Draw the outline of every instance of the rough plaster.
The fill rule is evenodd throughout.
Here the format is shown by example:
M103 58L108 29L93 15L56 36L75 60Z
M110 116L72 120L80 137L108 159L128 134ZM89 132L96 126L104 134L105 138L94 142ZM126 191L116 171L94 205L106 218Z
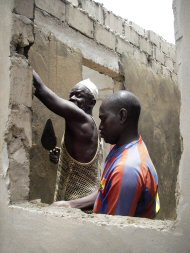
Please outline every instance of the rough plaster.
M124 54L122 57L122 64L125 77L125 88L130 91L134 92L140 99L142 106L142 110L140 120L140 132L143 138L146 143L152 159L158 173L159 181L159 192L161 204L161 210L158 217L162 219L167 218L175 219L176 215L176 200L175 196L176 190L176 185L179 163L181 155L181 139L179 129L180 94L178 87L170 78L162 76L158 74L156 75L152 70L139 63L134 57Z
M174 2L174 8L176 27L177 57L177 61L179 68L179 85L181 92L180 128L183 140L183 152L179 168L178 182L180 191L179 202L177 212L177 217L175 221L150 221L142 219L135 219L124 217L111 217L99 215L80 215L78 210L57 210L40 206L26 204L20 205L8 206L9 199L5 175L2 173L7 171L9 164L9 156L5 138L6 126L10 112L9 104L10 98L10 64L9 57L10 53L9 48L11 37L11 28L13 1L9 1L1 0L0 14L4 22L0 22L0 30L3 35L0 38L1 61L3 61L2 67L0 72L1 84L7 83L3 87L0 101L2 110L0 111L1 115L0 128L0 204L0 249L1 253L34 252L98 252L102 251L107 252L151 252L159 253L162 252L189 253L190 249L189 242L189 236L190 232L189 225L190 200L189 191L189 147L190 143L189 128L189 100L190 92L188 83L190 78L189 45L190 39L189 28L188 24L189 20L190 2L185 0L181 0Z

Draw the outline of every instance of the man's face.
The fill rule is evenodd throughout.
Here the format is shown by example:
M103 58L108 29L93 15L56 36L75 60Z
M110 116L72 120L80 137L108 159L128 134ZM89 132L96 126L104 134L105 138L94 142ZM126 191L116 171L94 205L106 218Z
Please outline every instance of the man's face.
M69 97L69 101L73 102L76 105L83 110L85 110L87 105L88 101L89 92L88 91L84 86L80 85L76 85L71 91Z
M115 144L116 144L119 138L120 132L121 130L120 125L120 121L119 114L113 107L109 102L105 103L102 103L102 105L100 107L99 113L99 117L101 121L99 127L101 137L105 140L106 143Z

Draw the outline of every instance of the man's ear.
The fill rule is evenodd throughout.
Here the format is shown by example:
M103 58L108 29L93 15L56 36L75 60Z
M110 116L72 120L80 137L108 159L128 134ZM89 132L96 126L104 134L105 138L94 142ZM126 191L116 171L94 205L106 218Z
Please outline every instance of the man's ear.
M124 108L120 109L120 113L119 111L120 117L120 124L124 124L126 122L127 118L127 110Z

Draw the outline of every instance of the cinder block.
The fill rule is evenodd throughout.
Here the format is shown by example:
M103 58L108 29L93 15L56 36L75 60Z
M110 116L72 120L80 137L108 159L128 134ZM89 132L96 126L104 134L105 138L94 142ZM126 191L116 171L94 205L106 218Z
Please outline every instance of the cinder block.
M137 47L139 47L139 36L136 31L133 30L129 24L125 22L124 25L124 35L125 39L129 41L131 43Z
M149 40L159 48L160 48L161 38L161 37L154 32L150 30L147 31Z
M154 59L152 59L150 64L152 69L154 73L158 73L158 74L162 73L162 66L159 62Z
M72 5L77 7L79 5L78 0L64 0L67 2L72 4Z
M11 87L11 95L10 100L11 104L16 105L24 105L31 108L32 104L32 68L28 66L28 64L27 60L20 57L13 57L12 56L11 61L12 64L10 69Z
M169 48L170 46L168 42L163 40L164 41L161 41L160 47L161 51L162 51L167 55L169 55Z
M174 68L173 61L170 57L166 56L165 59L165 64L164 64L170 71L174 71Z
M134 54L134 46L127 41L123 39L124 38L118 36L117 39L116 48L116 52L120 53L120 54L124 53L128 53L132 55Z
M50 0L52 1L46 0L35 0L35 3L37 7L45 11L54 16L62 21L66 20L65 19L65 3L63 1L59 0Z
M175 61L176 61L176 49L175 45L170 44L169 51L169 55L171 58L172 59Z
M95 20L96 20L101 24L103 25L104 23L104 18L103 7L99 4L90 0L86 1L88 0L80 0L81 8L87 12L89 16L90 16Z
M110 31L109 31L104 27L98 24L96 24L95 31L95 38L97 41L98 42L103 45L111 49L115 50L116 42L116 38L114 34Z
M14 45L15 43L15 45L19 44L22 47L28 46L29 44L34 42L33 26L33 22L29 19L23 16L14 14L16 15L13 15L13 21L12 36L12 40L11 44Z
M163 52L156 46L154 46L153 49L153 57L162 64L164 65L165 63L165 56Z
M31 19L33 18L33 15L34 11L33 13L34 7L34 0L28 0L30 1L24 0L15 0L15 5L14 9L16 13L27 17Z
M129 21L129 24L132 28L134 30L140 35L143 37L145 37L146 33L145 34L145 29L144 29L135 23L131 21Z
M151 42L143 37L140 37L139 40L140 50L141 50L148 54L148 55L152 55L153 46Z
M138 49L135 48L134 51L134 56L137 60L139 62L146 65L148 64L147 55L143 52L142 52Z
M74 28L84 34L91 38L93 38L94 29L93 24L92 18L91 20L88 16L88 15L83 12L75 7L71 6L72 5L67 5L66 8L66 20L70 26Z
M171 78L171 71L167 68L168 67L162 66L162 72L163 76Z
M110 28L113 32L121 35L123 34L123 24L124 20L119 17L118 17L111 12L107 11L105 13L105 25Z

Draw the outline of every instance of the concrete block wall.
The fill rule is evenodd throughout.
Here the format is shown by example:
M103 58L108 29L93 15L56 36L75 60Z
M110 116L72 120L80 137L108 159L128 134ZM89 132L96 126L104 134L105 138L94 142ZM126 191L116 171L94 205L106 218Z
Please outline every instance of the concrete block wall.
M102 4L97 3L91 0L77 0L73 1L69 0L54 0L53 4L50 5L48 0L44 1L40 0L36 0L36 7L42 11L44 15L50 15L58 19L76 31L92 39L95 43L103 46L105 50L110 50L119 57L123 53L127 53L131 56L134 55L142 61L140 62L151 68L155 72L171 78L176 78L177 72L174 66L176 62L175 57L175 46L169 43L161 37L152 31L147 31L133 22L129 21L117 16L104 8ZM119 67L118 69L114 69L114 71L119 72ZM55 5L57 10L55 12Z

